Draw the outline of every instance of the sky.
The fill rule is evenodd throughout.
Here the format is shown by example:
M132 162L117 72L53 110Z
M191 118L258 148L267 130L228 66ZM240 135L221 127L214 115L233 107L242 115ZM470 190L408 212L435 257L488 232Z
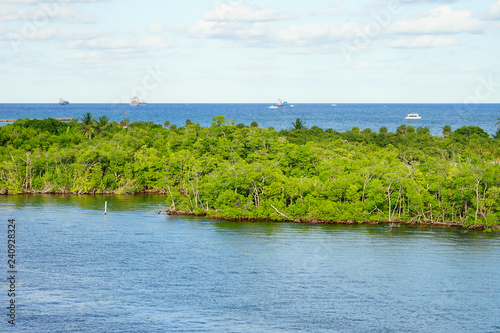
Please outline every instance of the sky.
M294 103L500 103L500 0L374 0L368 1L348 0L278 0L272 1L250 0L239 1L227 0L140 1L124 0L0 0L0 103L54 103L61 97L73 103L128 103L134 95L151 103L275 103L278 98Z

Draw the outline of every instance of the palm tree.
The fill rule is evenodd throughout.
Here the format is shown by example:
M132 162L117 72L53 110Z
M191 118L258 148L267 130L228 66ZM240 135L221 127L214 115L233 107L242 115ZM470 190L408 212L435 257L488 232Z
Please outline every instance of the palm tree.
M397 134L403 135L407 132L407 128L406 125L402 124L404 125L401 125L398 127L396 133L397 131Z
M293 127L294 130L299 130L307 128L305 126L306 123L302 120L299 118L297 118L296 121L291 123Z
M100 117L99 117L96 123L97 127L98 127L100 132L102 132L107 125L108 125L109 121L109 116L102 116Z
M80 119L81 123L82 121L81 130L82 134L90 140L92 139L92 134L94 133L95 129L96 120L95 119L90 112L85 113Z

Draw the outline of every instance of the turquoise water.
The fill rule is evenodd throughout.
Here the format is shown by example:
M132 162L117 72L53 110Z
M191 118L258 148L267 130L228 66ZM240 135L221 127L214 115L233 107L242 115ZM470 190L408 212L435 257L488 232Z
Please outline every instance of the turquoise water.
M308 127L317 126L324 129L331 128L342 133L356 126L362 129L369 128L378 132L380 127L386 126L390 132L395 132L397 127L403 124L412 125L416 128L420 126L429 128L432 135L441 135L442 129L445 125L450 125L454 129L464 126L479 126L491 135L497 131L495 125L500 117L500 104L345 104L338 104L334 107L330 104L295 104L295 107L281 107L277 109L267 109L270 104L150 104L134 107L127 104L71 104L63 106L56 104L0 104L0 119L48 118L81 117L85 112L90 112L96 117L107 115L113 121L120 121L128 117L132 121L150 121L162 125L167 121L178 126L183 126L187 119L203 126L210 126L213 116L222 115L239 123L249 125L253 121L264 127L273 127L278 130L291 128L291 122L299 118L303 119ZM419 120L405 120L406 115L414 112L418 113L423 117ZM0 122L0 127L6 124Z
M254 222L226 222L201 218L173 217L156 213L166 206L163 196L0 196L1 223L0 248L4 253L3 273L7 275L7 218L15 218L18 266L17 323L15 329L6 330L7 285L2 283L0 305L2 309L0 331L33 332L287 332L295 331L320 332L500 332L500 235L477 232L462 233L461 229L372 226L349 226ZM104 200L108 200L108 216L104 212Z

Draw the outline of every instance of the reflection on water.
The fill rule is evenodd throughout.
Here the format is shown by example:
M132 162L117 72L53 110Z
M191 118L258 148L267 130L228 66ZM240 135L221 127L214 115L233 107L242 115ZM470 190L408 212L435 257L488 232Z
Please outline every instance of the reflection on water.
M138 195L45 195L14 195L7 198L0 198L0 202L3 202L5 209L26 209L33 208L54 211L75 209L93 211L100 211L104 212L104 207L106 200L108 203L108 211L137 213L139 211L141 212L168 208L163 195L152 195L140 194Z
M317 225L263 222L230 222L191 217L157 215L158 206L166 207L164 196L56 196L38 195L0 197L1 217L16 219L19 263L18 332L83 331L87 332L246 331L328 331L347 332L386 331L461 331L499 331L500 287L497 281L500 268L500 235L472 231L464 235L460 229L417 227L390 228L384 225ZM0 248L6 248L6 237L0 237ZM4 287L0 303L8 302ZM108 215L104 217L104 201L108 201Z

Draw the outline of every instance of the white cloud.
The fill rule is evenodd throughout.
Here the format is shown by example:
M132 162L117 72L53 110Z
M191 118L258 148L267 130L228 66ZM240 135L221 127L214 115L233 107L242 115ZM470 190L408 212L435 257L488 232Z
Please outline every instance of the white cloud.
M155 36L151 36L127 38L122 38L107 36L99 36L99 37L86 40L75 40L64 44L65 48L76 49L119 50L123 50L127 49L131 50L162 49L168 47L169 45L163 38L162 36L156 35Z
M489 7L487 12L487 16L492 19L500 19L500 1L497 1L497 2L493 4Z
M335 47L331 44L345 39L356 37L356 32L363 27L361 23L352 21L342 24L321 23L313 24L296 24L288 26L283 26L280 21L287 15L268 15L269 11L263 11L257 7L252 7L239 3L235 5L222 5L226 9L218 12L219 20L214 20L217 10L205 15L203 19L190 26L179 26L173 29L180 35L195 38L207 38L223 40L229 42L234 46L281 47L300 47L311 46L324 52L326 43L329 50Z
M250 5L240 2L236 2L236 3L220 5L215 9L207 13L203 16L203 20L207 21L228 22L263 22L270 21L293 20L299 17L292 13L274 8L269 6L265 8L261 8L256 6Z
M411 37L403 37L395 40L389 43L389 47L402 48L425 48L442 47L458 45L458 41L454 38L450 36L443 36L423 35L425 36Z
M166 27L165 26L163 23L158 22L154 22L148 27L148 31L152 33L159 34L164 32Z
M4 22L9 21L22 20L24 16L22 16L23 14L19 12L15 6L4 6L0 7L0 13L1 21Z
M199 20L194 24L174 27L173 30L180 35L195 38L211 38L224 40L242 45L255 45L264 46L273 43L276 39L276 35L280 28L280 21L296 19L297 15L270 7L263 8L255 6L248 5L241 2L237 2L232 4L226 4L218 6L215 10L208 12Z
M322 8L315 10L309 12L309 15L312 16L320 16L337 17L343 15L341 14L345 14L345 10L343 9L338 9L332 10L331 8L327 7L322 7Z
M367 47L361 47L362 51L369 51L375 46L377 41L390 39L387 45L394 48L432 48L459 45L458 40L449 35L463 33L482 33L489 29L499 29L494 24L481 18L478 13L468 10L456 10L444 5L422 13L416 13L400 20L391 21L387 26L383 26L377 34L372 36L367 32L368 26L367 21L355 20L351 19L344 23L309 23L286 25L280 21L284 16L268 14L276 9L266 11L261 8L240 3L230 5L223 5L204 15L202 19L190 26L178 27L177 32L181 35L195 38L210 39L216 39L228 42L233 47L285 48L287 53L298 53L302 54L339 52L339 46L343 42L366 42ZM321 9L326 11L337 10L342 1L333 1L330 5ZM496 4L500 9L500 0L492 7L491 12L495 14ZM364 17L375 24L376 20L368 15ZM365 35L369 35L368 42L363 39ZM412 1L416 2L433 2L431 1Z
M441 6L426 13L409 17L400 21L395 22L389 27L389 31L394 33L413 34L443 34L469 32L474 33L480 33L484 31L487 26L485 22L477 19L472 11L466 10L459 10L457 11L448 6Z
M310 11L309 14L311 16L339 16L344 13L345 13L345 9L338 9L339 5L340 7L343 1L341 0L333 0L328 6L322 7L319 9Z
M71 8L67 6L61 6L58 11L54 18L56 19L60 19L67 23L94 23L95 19L93 15L89 14L85 14L80 7L76 7Z
M51 25L47 25L40 29L29 30L25 31L23 29L12 34L12 36L17 36L20 38L31 41L49 41L47 40L58 42L76 40L83 40L96 38L102 35L102 31L98 28L92 28L69 30L56 28L55 26Z
M60 20L66 23L93 23L95 20L93 15L85 14L79 6L75 7L69 7L65 5L60 5L51 3L53 4L44 4L36 7L36 8L14 5L9 5L0 7L0 16L2 21L22 21L34 24L38 26L46 24L50 21Z
M181 27L177 29L177 32L188 37L201 38L211 38L233 40L238 40L243 42L247 40L262 37L269 37L273 32L274 23L265 22L258 22L254 23L246 22L220 22L200 20L195 24L189 27Z
M291 26L279 32L277 36L278 41L293 45L304 46L302 45L320 44L336 42L346 39L353 38L356 36L356 31L361 28L360 23L349 22L341 25L335 24L307 24Z

